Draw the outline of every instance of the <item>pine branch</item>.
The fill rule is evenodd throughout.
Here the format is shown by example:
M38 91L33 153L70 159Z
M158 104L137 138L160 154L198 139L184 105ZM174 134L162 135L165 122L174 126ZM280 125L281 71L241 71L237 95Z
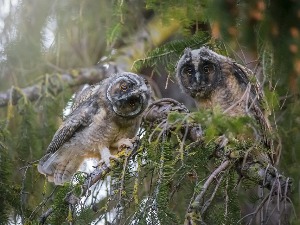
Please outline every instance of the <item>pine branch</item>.
M215 152L212 156L214 159L223 161L216 170L212 171L202 187L200 194L196 196L187 213L185 224L188 225L192 225L205 224L202 217L214 197L215 193L220 185L219 180L213 193L204 206L201 205L207 192L209 187L213 181L221 172L231 169L234 169L235 173L241 176L244 180L248 180L269 190L270 196L275 196L278 200L277 205L281 204L282 199L288 199L291 192L292 184L291 179L280 174L275 167L264 161L259 161L251 156L251 151L247 154L237 154L236 150L231 150L226 152L224 148L229 145L229 141L224 134L217 139L215 143ZM174 124L170 123L168 120L174 112L184 115L185 118L188 118L189 111L180 103L172 99L167 98L158 100L152 103L145 112L144 121L150 124L158 124L160 133L177 128L178 122ZM195 143L203 138L203 133L206 132L201 130L201 125L194 123L182 123L181 136L186 138ZM175 114L174 120L179 119L184 117ZM267 208L266 201L261 203ZM186 131L188 135L184 136ZM155 135L151 133L150 137ZM159 133L157 137L161 137ZM237 149L238 153L241 149ZM234 164L234 167L229 166ZM256 213L250 214L255 215Z
M81 196L84 196L89 188L100 180L103 180L106 175L111 171L111 167L110 167L105 164L100 165L102 166L97 166L93 172L89 174L84 183L82 186L82 189Z
M113 169L116 165L123 160L125 160L125 163L128 157L132 157L138 147L138 143L134 141L132 149L127 148L123 149L117 154L118 160L118 161L113 160L113 161L109 166L104 163L101 163L103 164L97 166L94 171L91 172L84 180L82 185L80 185L81 189L81 193L80 193L79 197L75 194L76 188L74 188L66 194L63 200L69 207L70 209L74 209L79 202L80 202L80 198L84 197L87 194L89 196L91 194L86 192L88 192L88 191L90 187L91 187L99 181L104 179L109 172L113 170ZM54 212L54 208L50 207L45 213L40 216L39 221L41 224L45 224L48 217ZM47 201L49 200L48 198Z
M167 121L168 117L172 112L176 112L180 113L185 114L189 113L189 111L184 105L173 99L169 98L162 98L150 104L144 113L144 121L147 123L152 124L159 123L162 130L161 132L166 129L169 130L169 129L173 129L171 124ZM200 125L198 124L185 124L183 128L182 126L182 131L184 134L187 130L187 137L191 140L195 142L200 140L203 136L203 132Z
M171 63L175 69L175 65L183 51L186 47L194 48L209 44L210 36L208 33L204 32L200 32L189 38L186 38L182 40L177 40L169 42L160 47L158 47L153 50L149 52L145 58L139 59L134 62L133 67L138 70L142 67L145 66L152 66L161 63L166 67Z
M45 223L47 219L53 212L54 211L53 208L49 208L45 213L40 216L39 220L39 224L43 224L41 225L45 224Z

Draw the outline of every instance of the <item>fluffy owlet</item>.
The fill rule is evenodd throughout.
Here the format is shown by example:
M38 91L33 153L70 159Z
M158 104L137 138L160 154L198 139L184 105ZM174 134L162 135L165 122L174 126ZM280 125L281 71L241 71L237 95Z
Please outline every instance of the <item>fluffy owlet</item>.
M40 161L38 167L39 172L46 175L49 181L53 181L56 185L60 185L69 180L86 158L98 158L109 164L109 158L113 156L121 145L129 146L133 144L129 140L134 138L139 128L143 112L148 105L150 97L150 88L147 82L141 77L133 73L126 72L114 75L104 80L100 83L89 87L81 91L75 98L71 109L71 113L67 116L55 134L47 149L47 153Z
M267 147L273 150L273 144L268 137L271 132L271 127L269 122L262 107L263 93L253 73L248 69L238 64L231 59L218 54L203 46L202 48L194 50L187 48L178 62L176 74L178 82L182 89L194 99L198 108L212 108L218 106L226 115L233 116L241 116L248 115L254 118L261 128L260 131L263 141ZM271 161L273 164L277 162L277 154L270 154Z

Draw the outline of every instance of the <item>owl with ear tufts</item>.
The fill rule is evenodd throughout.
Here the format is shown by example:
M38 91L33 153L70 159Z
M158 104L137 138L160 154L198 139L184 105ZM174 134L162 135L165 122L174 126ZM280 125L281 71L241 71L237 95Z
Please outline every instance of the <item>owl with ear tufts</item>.
M70 181L73 175L79 168L83 161L87 158L97 158L109 165L110 157L111 159L121 146L132 147L132 140L135 136L140 126L143 112L148 105L151 93L149 84L142 77L132 73L124 72L112 76L95 85L90 86L78 93L74 99L70 114L65 118L62 124L57 131L47 149L46 155L39 161L38 168L39 172L46 175L49 181L53 182L57 185L62 185L65 181Z
M199 49L192 50L189 48L185 49L184 53L177 64L176 76L179 84L183 91L191 96L195 101L197 108L210 109L214 107L219 107L225 115L234 117L247 115L255 119L261 128L259 132L266 147L273 150L269 157L272 164L276 164L279 158L280 150L274 150L273 141L269 138L272 131L272 129L263 109L262 103L263 99L263 92L257 80L252 72L248 69L229 58L218 54L206 47L202 47Z

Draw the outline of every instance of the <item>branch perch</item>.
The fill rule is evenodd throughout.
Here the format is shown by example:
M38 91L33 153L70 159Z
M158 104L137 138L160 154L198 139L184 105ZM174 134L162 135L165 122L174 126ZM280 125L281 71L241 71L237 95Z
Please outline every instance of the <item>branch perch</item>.
M84 84L91 84L96 83L114 73L124 71L131 71L134 61L144 57L147 52L165 41L169 38L179 29L180 25L177 20L172 20L167 26L163 25L163 22L157 18L154 18L145 26L138 30L134 36L130 38L131 42L130 44L119 49L117 51L112 57L111 61L103 61L97 66L89 68L82 68L61 74L53 74L49 77L55 79L60 79L64 85L69 87L78 86ZM45 82L40 84L36 84L32 86L23 88L18 88L28 100L33 101L37 100L42 94L41 90L50 87L45 86ZM18 100L23 96L19 93L17 93L13 88L0 93L0 107L4 107L8 105L12 98L12 104L16 104ZM55 94L57 94L62 91L62 87L56 89Z
M213 180L223 171L229 168L230 165L236 165L232 167L242 178L253 181L255 184L260 185L271 192L267 195L277 197L279 200L287 198L291 191L292 182L291 179L280 174L275 167L264 161L259 161L249 155L251 153L245 154L239 154L235 156L234 152L225 153L224 149L230 141L223 135L216 140L216 154L211 156L219 160L223 160L223 162L217 169L212 172L206 181L199 195L198 194L189 208L186 217L185 225L201 225L205 224L201 217L212 200L213 196L208 200L206 205L201 206L201 201L203 201L204 196ZM174 112L188 114L189 112L185 106L172 99L166 98L155 101L151 104L146 111L144 117L145 121L151 124L157 124L161 130L169 129L173 129L172 124L169 124L167 120L169 113ZM181 131L183 137L187 127L187 134L186 138L191 140L193 144L200 140L203 136L203 132L199 124L187 123L183 123ZM216 190L220 184L217 182ZM262 204L266 204L265 200Z

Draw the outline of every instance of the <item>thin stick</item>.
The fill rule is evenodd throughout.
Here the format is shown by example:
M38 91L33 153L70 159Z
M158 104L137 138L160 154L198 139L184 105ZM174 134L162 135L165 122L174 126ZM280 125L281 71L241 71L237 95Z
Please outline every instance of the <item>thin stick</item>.
M258 213L258 211L262 208L264 204L268 199L270 195L269 193L262 201L259 206L258 206L254 212L248 214L241 218L238 222L239 223L245 219L246 218L250 216L254 216ZM253 217L251 219L247 224L251 224L251 223L253 219Z
M201 217L201 213L199 216L200 206L201 208L200 202L203 198L206 192L210 185L217 176L223 171L227 169L230 165L230 161L228 160L226 160L215 170L213 172L208 178L204 184L202 190L199 195L197 195L195 199L191 205L190 204L188 212L186 215L186 219L184 223L185 225L198 224L206 224L202 221Z
M220 179L217 180L217 183L213 192L211 196L205 203L202 208L201 213L202 214L204 214L207 209L210 205L215 196L220 185L221 184L224 177L224 176L223 174L220 178ZM227 194L226 195L226 199L228 199Z
M228 160L226 160L214 171L213 172L209 177L203 186L202 190L199 195L197 195L194 201L194 203L200 203L201 199L203 198L205 193L212 182L219 174L230 166L230 161Z

